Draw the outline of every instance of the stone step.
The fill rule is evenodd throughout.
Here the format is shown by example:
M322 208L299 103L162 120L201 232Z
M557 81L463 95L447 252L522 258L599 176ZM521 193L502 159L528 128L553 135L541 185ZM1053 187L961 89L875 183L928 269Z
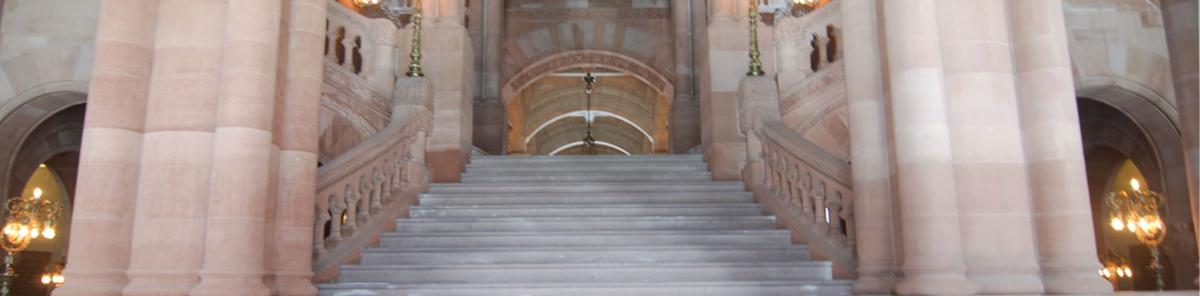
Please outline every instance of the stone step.
M545 217L523 218L431 218L398 219L395 232L404 233L453 232L522 232L545 231L584 231L588 230L605 231L650 230L727 230L750 229L771 229L775 227L776 220L769 216L757 215L753 216L736 216L714 217L695 216L647 217Z
M381 236L380 246L386 248L467 248L490 247L555 247L582 246L681 245L782 246L790 244L790 233L786 230L711 230L681 231L550 231L528 232L475 232L453 233L386 233Z
M398 284L423 283L586 283L639 281L646 282L677 281L816 280L831 280L831 263L818 261L797 261L793 262L711 263L611 263L547 264L496 264L425 266L403 265L347 265L342 267L339 282L380 282Z
M672 172L708 172L708 165L704 163L681 162L677 163L658 163L632 162L630 163L602 164L574 164L570 163L556 164L544 164L528 165L520 164L477 166L469 165L464 172L469 173L498 173L502 174L550 172L659 172L667 173Z
M481 193L451 194L447 193L429 194L424 194L420 200L420 205L550 205L563 204L590 205L620 203L739 203L753 202L753 197L751 193L743 192L688 192L628 193Z
M552 163L563 162L586 163L608 163L631 162L654 161L666 162L670 161L681 162L704 162L703 155L695 154L690 155L645 155L623 156L625 155L597 156L473 156L470 160L470 164L513 163Z
M501 183L497 184L481 183L455 183L431 184L428 189L428 193L493 193L497 192L514 193L539 192L546 193L601 192L686 192L703 191L744 192L743 182L737 181L675 181L673 182L656 182L652 183L640 182L589 182L567 183L539 183L535 182L523 183Z
M495 217L613 217L680 216L732 216L765 215L761 205L754 203L728 204L690 204L614 204L592 205L465 205L415 206L411 208L410 215L416 218L456 218L471 217L476 218Z
M463 183L488 183L511 182L612 182L648 182L671 181L712 181L712 176L710 172L671 172L667 173L653 172L548 172L513 174L487 173L465 173L461 175Z
M534 284L525 283L511 284L449 284L445 283L400 285L383 283L346 283L317 285L320 289L320 296L351 296L364 295L387 296L580 296L787 296L852 296L852 282L841 280L789 280L787 281L716 281L694 282L643 282L639 281L602 283Z
M362 265L441 265L464 264L525 264L548 263L645 263L668 262L767 262L806 261L810 259L809 248L802 246L604 246L606 247L506 248L448 249L435 248L427 249L398 249L372 248L362 252Z

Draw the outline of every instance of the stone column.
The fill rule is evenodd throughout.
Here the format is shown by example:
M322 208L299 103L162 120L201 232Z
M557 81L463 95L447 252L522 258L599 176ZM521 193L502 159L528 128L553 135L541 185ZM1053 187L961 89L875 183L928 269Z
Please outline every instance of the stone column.
M956 187L964 246L968 268L967 277L975 283L979 294L1030 295L1043 293L1037 261L1029 204L1028 186L1012 64L1006 7L1003 0L937 0L948 118L950 123Z
M1165 0L1161 3L1174 84L1176 100L1180 112L1179 116L1182 127L1185 152L1187 159L1188 181L1193 225L1200 225L1200 202L1197 198L1200 187L1196 182L1200 182L1200 114L1200 99L1197 94L1200 90L1200 73L1198 69L1200 65L1198 49L1198 9L1196 0ZM1200 238L1200 227L1194 227L1197 232L1195 237Z
M422 37L423 53L423 64L426 76L434 83L435 93L434 128L429 139L429 159L434 181L441 182L457 182L468 161L471 148L473 122L474 60L473 47L468 33L461 23L461 0L435 0L440 6L435 26L423 28ZM459 19L459 22L443 20L443 18Z
M463 0L437 0L438 10L436 23L440 26L464 27L464 19L465 13Z
M275 199L275 218L269 225L274 228L274 246L267 251L273 256L273 289L281 296L314 296L318 292L311 282L314 223L313 205L315 201L318 152L318 121L320 106L323 69L323 44L327 4L324 0L287 0L287 56L283 61L286 73L279 77L282 81L274 120L275 138L279 146L277 187Z
M1111 285L1095 274L1099 267L1096 251L1077 109L1061 0L1009 0L1008 5L1017 79L1017 93L1028 174L1033 202L1034 222L1045 290L1046 294L1100 294L1111 293Z
M478 16L472 16L472 34L479 34L474 40L478 50L476 54L478 75L473 81L478 87L474 109L474 116L473 145L482 149L490 154L499 155L504 153L507 129L505 118L506 114L500 95L500 64L504 22L504 0L475 0L477 7L473 7L470 11L477 11Z
M263 283L266 208L271 177L272 141L277 58L279 47L281 0L255 0L228 6L221 74L220 96L218 101L205 241L205 254L200 283L190 295L269 295L269 290Z
M141 172L132 242L132 256L128 273L129 280L123 295L186 295L198 280L197 272L204 257L205 234L218 97L220 84L227 1L161 0L159 6L153 72L148 100L141 164Z
M854 292L860 294L890 294L895 280L894 235L892 229L892 207L889 146L887 142L887 122L883 88L882 58L879 27L877 22L878 0L842 0L841 9L843 40L851 46L846 46L844 63L846 84L858 86L846 88L848 105L849 129L851 139L852 177L854 192L854 212L858 259L856 269L858 275L854 285Z
M949 127L947 119L942 76L942 53L939 47L937 8L934 0L891 0L883 2L887 45L887 58L889 67L893 118L892 129L894 135L900 212L899 223L903 233L902 270L905 276L896 284L896 291L903 295L969 295L975 292L974 285L964 277L965 268L962 252Z
M155 23L158 8L156 0L106 1L101 4L101 16L95 44L96 49L88 100L76 188L77 195L73 207L73 228L69 239L78 247L70 248L68 255L71 260L63 274L71 280L56 290L54 295L96 295L113 296L120 295L126 281L125 270L129 263L133 214L137 193L148 89L153 57Z
M696 72L694 68L695 57L693 55L695 49L693 45L695 28L703 25L704 18L694 18L695 12L695 0L675 1L671 6L673 34L673 40L675 45L674 58L675 68L674 96L671 108L669 127L670 131L669 151L673 153L682 153L699 143L699 125L697 97L695 93Z

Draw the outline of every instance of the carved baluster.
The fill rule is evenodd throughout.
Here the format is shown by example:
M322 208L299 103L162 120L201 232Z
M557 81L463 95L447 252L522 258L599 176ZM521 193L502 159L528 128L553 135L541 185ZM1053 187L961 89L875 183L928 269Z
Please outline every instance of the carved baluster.
M846 237L842 232L842 200L840 192L835 192L825 203L825 207L828 208L828 215L827 219L829 220L828 226L829 228L827 234L830 237L838 239L843 239Z
M393 159L393 165L395 173L392 178L393 178L391 186L393 191L397 191L398 192L403 190L404 179L403 178L405 170L405 161L403 157L397 157Z
M854 218L854 207L852 195L848 191L846 195L841 191L839 191L836 197L841 200L843 204L841 213L840 214L844 222L844 230L845 241L848 246L854 246L856 242L856 236Z
M805 42L801 44L800 51L802 59L801 60L806 61L801 69L798 69L801 74L801 77L807 77L819 69L820 65L820 52L816 50L818 49L817 40L817 36L814 34L806 34Z
M332 19L327 19L326 36L326 50L325 59L331 62L337 62L337 53L336 49L338 44L342 41L339 39L338 30L340 26L335 23Z
M340 41L344 49L342 53L342 61L341 65L346 69L352 71L354 70L353 63L353 54L355 51L355 38L361 34L355 30L351 29L351 27L345 27L345 36Z
M813 195L815 190L815 186L811 172L806 172L803 181L803 189L801 211L801 216L806 220L810 220L815 216L813 212Z
M314 225L314 231L313 246L315 251L319 254L325 252L325 240L333 234L330 233L326 234L326 224L330 222L332 216L330 212L331 211L330 202L336 199L336 196L330 195L324 200L319 200L316 204L316 217Z
M345 191L345 204L346 214L342 217L343 221L343 228L352 230L357 228L358 202L361 196L354 190L352 185L347 185Z
M346 217L350 214L348 210L349 205L347 201L351 193L347 185L346 195L340 196L334 195L329 201L329 205L331 216L331 223L329 231L329 238L331 241L338 242L342 241L342 230L344 226L343 223L347 221ZM324 227L324 225L320 225L320 227Z
M379 187L382 192L380 198L383 203L388 203L392 200L393 188L392 181L393 183L395 171L393 158L388 158L383 161L383 169L380 182Z
M813 223L816 227L818 233L823 233L828 230L829 224L824 220L830 218L827 212L826 185L823 180L817 181L812 195L813 203L813 210L817 213L814 217Z
M359 181L359 192L357 220L359 225L366 226L370 220L371 214L370 207L372 192L371 194L372 189L371 180L369 175L361 175Z
M820 53L821 54L817 55L819 64L818 69L822 69L826 67L830 63L830 58L828 49L830 48L830 40L826 34L823 32L815 35L817 48Z
M382 174L377 167L372 170L373 172L372 176L371 189L372 192L370 208L372 213L378 213L382 208L382 195L384 179Z

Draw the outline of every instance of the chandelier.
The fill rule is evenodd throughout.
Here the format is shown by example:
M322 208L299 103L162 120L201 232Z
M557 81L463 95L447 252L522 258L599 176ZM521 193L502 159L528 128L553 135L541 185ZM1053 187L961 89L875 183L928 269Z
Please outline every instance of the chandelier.
M380 0L354 0L354 4L360 7L363 7L377 5L382 1Z
M593 75L591 71L588 71L582 78L585 84L586 103L585 124L585 135L583 139L584 153L590 155L594 153L595 140L592 133L592 125L593 117L591 109L592 95L597 81L597 77Z
M1164 290L1164 282L1162 272L1163 267L1160 260L1161 255L1159 248L1166 236L1166 227L1158 211L1164 203L1163 195L1149 190L1141 190L1141 183L1135 179L1131 179L1129 184L1132 191L1109 192L1106 199L1110 212L1110 226L1117 232L1127 231L1135 235L1139 242L1149 247L1151 258L1150 269L1154 271L1157 290Z
M49 240L56 237L57 217L63 206L60 202L46 200L42 199L43 192L41 188L35 188L30 197L15 197L8 200L7 205L8 216L2 231L3 238L0 244L7 253L4 262L4 271L0 276L0 295L8 295L13 281L17 276L14 267L16 255L28 247L32 240L42 238Z

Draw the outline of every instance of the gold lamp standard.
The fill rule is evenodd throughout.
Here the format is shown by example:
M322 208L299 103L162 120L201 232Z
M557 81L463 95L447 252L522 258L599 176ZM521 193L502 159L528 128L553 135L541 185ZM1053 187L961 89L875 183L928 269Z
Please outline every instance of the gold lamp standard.
M1149 190L1141 190L1141 184L1135 179L1130 179L1130 185L1131 191L1110 192L1107 196L1107 203L1110 209L1110 226L1117 232L1127 231L1133 233L1139 241L1149 247L1151 256L1150 268L1155 274L1156 286L1159 291L1164 289L1164 282L1162 272L1163 267L1160 260L1161 255L1159 248L1165 237L1166 227L1159 213L1160 208L1164 203L1163 195Z
M44 192L39 188L35 188L32 196L11 198L7 203L8 216L2 232L3 238L0 244L7 253L4 262L4 271L0 276L0 295L8 295L13 281L17 275L14 269L16 255L27 247L32 240L41 238L52 239L56 237L57 215L62 209L62 203L40 199Z

